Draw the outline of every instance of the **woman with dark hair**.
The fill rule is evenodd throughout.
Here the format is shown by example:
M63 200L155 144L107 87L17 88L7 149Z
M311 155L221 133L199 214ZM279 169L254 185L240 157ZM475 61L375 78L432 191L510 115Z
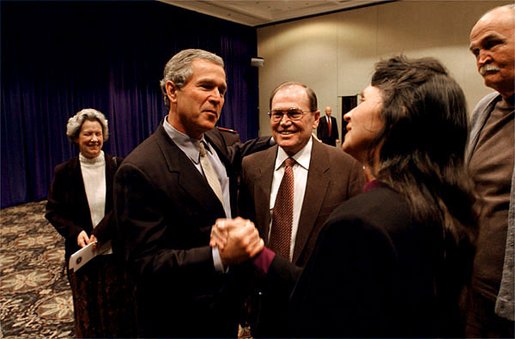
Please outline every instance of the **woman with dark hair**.
M464 166L464 154L468 132L465 97L461 89L437 60L431 58L411 59L401 56L377 63L371 83L361 94L361 104L343 116L348 123L343 149L362 162L371 181L365 186L365 192L343 203L333 211L319 237L316 247L291 296L290 324L293 336L317 337L458 337L463 335L461 313L458 306L462 291L469 279L476 231L472 186Z

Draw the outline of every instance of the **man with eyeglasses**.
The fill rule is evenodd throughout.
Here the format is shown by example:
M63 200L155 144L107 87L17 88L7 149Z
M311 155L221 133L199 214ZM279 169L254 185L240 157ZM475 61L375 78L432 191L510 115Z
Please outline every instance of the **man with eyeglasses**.
M313 139L312 132L318 125L320 116L314 91L302 83L294 82L285 82L278 86L272 93L270 100L270 120L273 138L277 144L270 149L245 157L243 161L241 187L239 203L241 216L254 222L267 246L253 261L256 276L250 280L256 284L247 305L249 319L253 337L283 337L287 335L287 312L289 291L293 286L296 276L311 254L317 237L322 225L333 209L343 201L361 192L364 182L363 168L354 159L339 148L331 147ZM286 251L280 250L277 245L278 228L275 218L279 218L275 212L287 205L279 198L287 161L291 167L293 179L293 212L289 222L291 229L287 230Z

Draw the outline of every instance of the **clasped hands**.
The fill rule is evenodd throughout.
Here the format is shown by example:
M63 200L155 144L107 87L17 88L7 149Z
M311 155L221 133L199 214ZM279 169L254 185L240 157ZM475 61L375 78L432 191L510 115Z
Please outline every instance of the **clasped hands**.
M252 258L261 252L264 247L264 240L260 238L259 233L253 223L249 220L238 217L234 219L217 219L211 230L210 246L218 248L224 266L242 263Z

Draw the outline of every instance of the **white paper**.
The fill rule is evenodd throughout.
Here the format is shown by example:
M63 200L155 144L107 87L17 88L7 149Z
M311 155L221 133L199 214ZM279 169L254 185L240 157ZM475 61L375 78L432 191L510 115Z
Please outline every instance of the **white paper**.
M87 245L76 252L72 254L69 260L69 269L74 271L78 270L92 259L98 255L101 255L111 250L111 240L100 246L94 246L98 242L93 242Z

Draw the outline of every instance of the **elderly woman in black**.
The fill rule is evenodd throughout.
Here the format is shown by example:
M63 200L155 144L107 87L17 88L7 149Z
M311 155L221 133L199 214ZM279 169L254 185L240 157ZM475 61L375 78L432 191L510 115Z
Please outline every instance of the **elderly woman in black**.
M125 336L130 333L124 330L130 327L130 314L124 306L127 302L122 293L124 281L122 266L117 264L110 248L110 244L114 230L114 220L112 216L112 192L113 178L121 159L105 154L102 150L103 144L108 138L108 124L104 114L94 109L88 108L80 111L68 120L66 133L69 139L77 145L79 150L78 156L56 166L46 208L46 218L65 239L65 250L66 268L70 257L74 252L95 241L96 250L104 252L76 271L67 270L73 296L75 319L75 336L80 337L102 337ZM127 317L127 323L122 323L123 317Z
M319 237L316 247L291 296L291 328L294 336L321 337L462 337L463 324L459 307L459 298L470 274L475 234L475 216L472 209L473 200L472 185L464 167L464 154L468 131L465 99L462 90L437 60L431 58L409 59L401 56L377 63L370 85L362 91L360 105L343 116L348 123L343 149L362 162L371 180L363 193L343 203L333 211Z

